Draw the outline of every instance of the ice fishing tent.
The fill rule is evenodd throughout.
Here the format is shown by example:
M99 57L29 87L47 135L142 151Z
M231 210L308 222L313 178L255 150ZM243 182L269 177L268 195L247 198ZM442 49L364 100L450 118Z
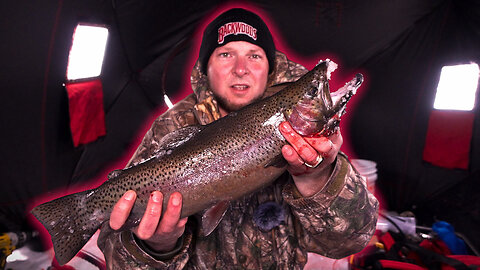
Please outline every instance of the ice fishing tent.
M333 77L332 84L338 86L351 75L360 70L367 80L352 101L342 125L345 152L352 157L374 160L379 165L377 188L384 207L397 212L409 210L416 214L419 223L430 223L437 218L447 220L480 246L480 192L480 113L477 90L475 108L469 112L465 124L457 125L465 119L450 121L440 119L440 128L431 132L433 103L441 69L445 65L480 63L480 3L474 0L456 1L375 0L370 1L327 0L294 2L278 1L254 1L225 3L221 1L139 1L123 0L101 1L10 1L0 3L1 55L0 73L1 101L1 167L0 230L5 231L29 230L27 209L40 198L50 197L103 181L109 171L123 167L156 115L164 111L163 93L168 94L174 102L189 93L189 75L199 49L199 38L207 20L223 8L235 6L251 8L263 16L271 27L278 47L294 60L311 68L320 57L330 57L339 63L340 67ZM78 23L106 25L109 32L101 80L105 134L90 143L74 146L72 139L70 109L72 105L64 85L68 57L74 29ZM425 150L431 138L443 138L443 130L456 131L449 144L435 148L434 155L444 155L445 149L464 147L462 168L433 163L425 159Z

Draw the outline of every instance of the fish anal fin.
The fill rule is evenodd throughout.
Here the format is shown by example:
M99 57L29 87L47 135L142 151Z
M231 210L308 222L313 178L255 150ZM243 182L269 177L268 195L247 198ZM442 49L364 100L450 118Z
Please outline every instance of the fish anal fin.
M200 235L203 236L208 236L218 225L223 218L230 204L230 201L222 201L218 203L209 208L204 211L201 217L201 228Z

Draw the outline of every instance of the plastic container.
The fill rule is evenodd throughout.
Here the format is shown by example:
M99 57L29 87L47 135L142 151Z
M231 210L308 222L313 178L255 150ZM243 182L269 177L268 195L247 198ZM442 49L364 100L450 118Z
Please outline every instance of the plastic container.
M364 179L365 180L367 185L367 189L373 194L375 193L375 185L377 178L378 180L377 169L377 163L374 161L363 159L351 159L351 163Z
M376 229L385 232L387 231L398 232L397 225L404 234L409 235L416 235L416 219L413 217L403 217L387 214L386 213L386 218L380 215L377 221ZM397 226L393 225L394 222Z
M308 259L307 263L304 268L304 270L317 270L321 269L342 270L348 270L349 268L349 263L347 259L349 257L347 257L340 259L333 259L326 257L313 253L308 253Z

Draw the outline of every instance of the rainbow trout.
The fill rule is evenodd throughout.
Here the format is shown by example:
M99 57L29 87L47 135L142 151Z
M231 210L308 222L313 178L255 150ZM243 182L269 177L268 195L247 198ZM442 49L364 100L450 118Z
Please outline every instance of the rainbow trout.
M338 126L340 117L345 111L346 104L363 81L363 77L360 73L334 93L330 94L328 82L329 73L336 68L336 64L328 60L323 61L297 81L288 85L276 94L245 107L205 126L194 126L181 129L169 134L162 139L161 146L154 157L138 165L111 173L106 181L97 188L61 197L37 206L32 210L32 214L43 224L51 236L57 261L62 265L70 261L109 217L113 206L127 190L136 190L138 197L124 230L130 229L138 223L143 214L151 192L159 189L164 195L164 207L172 191L179 191L183 196L182 218L205 210L201 222L202 230L207 235L217 226L228 206L227 202L238 199L271 183L286 170L286 163L281 154L281 147L287 143L277 127L283 121L288 120L296 131L304 135L330 135Z

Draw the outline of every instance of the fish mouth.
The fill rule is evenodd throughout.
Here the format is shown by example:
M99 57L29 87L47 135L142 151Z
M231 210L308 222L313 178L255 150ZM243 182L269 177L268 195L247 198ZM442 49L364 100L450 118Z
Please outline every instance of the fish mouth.
M359 73L355 75L355 76L352 80L348 82L342 87L336 91L331 93L331 98L334 104L341 102L341 99L346 97L348 95L354 95L359 87L363 82L364 78L362 74Z

